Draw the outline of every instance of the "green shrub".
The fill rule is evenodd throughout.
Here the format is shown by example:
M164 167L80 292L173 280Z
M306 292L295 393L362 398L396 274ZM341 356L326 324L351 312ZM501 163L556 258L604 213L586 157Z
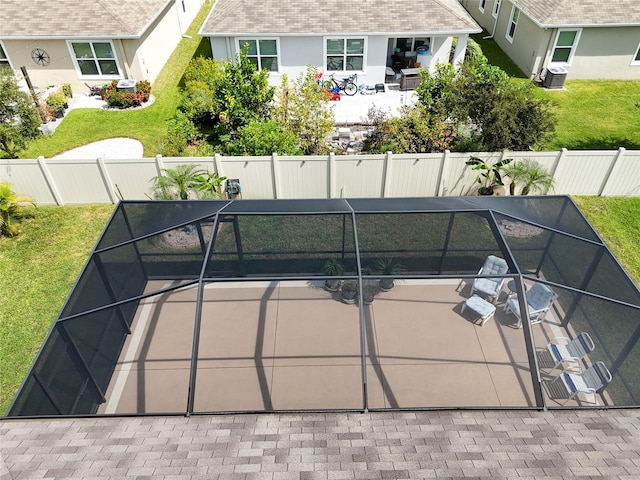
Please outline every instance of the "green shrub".
M105 100L110 107L123 109L141 106L144 102L148 101L150 96L151 86L148 81L139 81L136 85L136 93L131 92L117 91L118 80L114 80L105 88Z
M62 86L62 93L63 93L65 97L70 98L73 96L72 89L71 85L68 83L64 83Z

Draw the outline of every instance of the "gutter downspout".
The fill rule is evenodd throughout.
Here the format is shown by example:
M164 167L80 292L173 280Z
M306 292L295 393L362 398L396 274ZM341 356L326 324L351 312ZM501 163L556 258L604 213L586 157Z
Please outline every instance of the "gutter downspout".
M502 1L500 0L494 0L496 1L500 1L500 3L494 19L494 23L493 27L492 32L490 35L483 37L483 40L492 39L495 35L497 27L498 20L502 6Z
M552 33L550 34L546 50L543 59L542 63L540 66L537 74L535 74L532 80L536 80L542 82L542 78L541 77L542 73L546 67L547 61L549 59L550 53L552 46L552 42L554 42L557 35L557 29L553 29ZM549 29L544 29L547 30Z

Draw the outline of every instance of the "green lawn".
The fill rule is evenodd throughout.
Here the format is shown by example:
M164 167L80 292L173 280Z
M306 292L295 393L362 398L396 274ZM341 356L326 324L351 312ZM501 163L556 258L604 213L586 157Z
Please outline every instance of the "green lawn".
M0 238L0 319L0 408L0 412L4 414L52 324L113 209L114 205L93 205L89 206L44 207L35 208L35 217L23 221L23 233L13 238Z
M108 111L96 109L77 109L70 112L51 136L42 137L32 143L19 157L24 158L50 157L73 148L104 139L118 137L126 137L138 139L143 143L145 156L153 156L158 153L162 139L166 132L166 121L174 115L179 102L179 85L185 68L194 55L208 55L209 41L198 36L197 32L211 8L212 3L206 2L186 33L192 38L183 38L152 86L152 94L155 98L154 103L147 108L129 111Z
M640 251L639 247L640 231L640 197L573 197L574 201L610 248L636 284L640 286Z
M557 150L564 147L570 150L601 149L617 149L621 147L628 149L640 149L640 81L601 81L577 80L567 81L564 90L550 91L539 88L538 92L541 97L551 99L556 105L556 112L558 121L555 138L544 145L544 150ZM492 39L483 40L485 33L471 37L480 45L491 64L499 66L514 79L527 79L525 75Z
M547 144L546 149L553 150L562 148L573 149L615 149L622 147L629 149L640 149L640 81L567 81L565 90L557 91L545 91L541 89L541 94L557 103L557 113L558 123L556 131L556 138Z

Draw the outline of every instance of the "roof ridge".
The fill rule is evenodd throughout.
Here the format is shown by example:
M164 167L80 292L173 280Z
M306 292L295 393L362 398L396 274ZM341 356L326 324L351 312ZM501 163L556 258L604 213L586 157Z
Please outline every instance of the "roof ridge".
M459 19L468 22L468 18L463 17L460 11L455 11L450 7L451 3L447 2L446 4L441 0L432 0L436 3L437 3L448 10L451 13ZM455 4L459 5L462 10L462 11L466 12L466 9L463 8L461 4L456 1Z

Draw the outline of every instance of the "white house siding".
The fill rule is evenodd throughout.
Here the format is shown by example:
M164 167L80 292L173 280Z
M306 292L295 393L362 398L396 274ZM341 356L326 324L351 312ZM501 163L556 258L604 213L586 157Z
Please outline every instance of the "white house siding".
M571 65L567 67L568 71L567 79L603 79L640 80L640 66L634 66L630 65L633 57L640 42L640 27L611 27L607 28L583 28Z
M50 85L55 85L70 82L74 91L87 90L82 81L78 79L74 64L67 43L63 40L3 40L4 48L15 70L20 71L20 67L25 66L33 85L44 90ZM50 64L46 66L39 66L31 59L31 53L34 48L39 48L47 52L50 57Z
M126 42L127 57L132 59L132 77L138 80L147 80L151 82L155 80L168 59L179 43L194 17L196 16L202 4L202 0L179 0L170 6L154 23L140 40ZM184 3L185 12L182 7Z
M546 30L541 29L525 14L521 10L512 43L505 37L511 20L512 5L509 1L503 0L494 39L502 49L526 75L532 77L539 73L545 53L549 47L549 38L553 39L550 30Z

